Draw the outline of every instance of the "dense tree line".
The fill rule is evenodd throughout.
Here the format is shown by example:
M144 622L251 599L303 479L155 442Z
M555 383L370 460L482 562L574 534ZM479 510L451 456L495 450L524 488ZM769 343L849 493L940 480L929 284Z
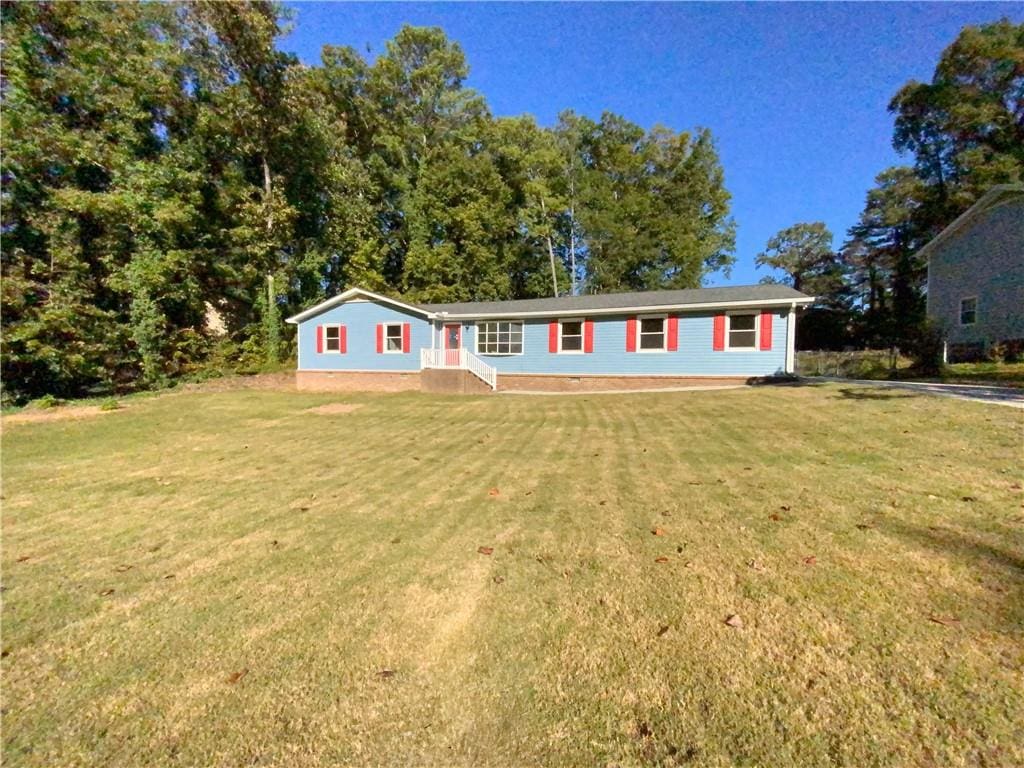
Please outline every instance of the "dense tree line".
M276 358L289 340L279 318L352 284L426 301L532 297L566 293L697 286L708 273L730 267L735 236L723 174L709 131L645 130L613 113L594 120L567 111L552 128L542 128L530 117L494 118L482 97L464 85L468 70L464 54L440 29L404 27L372 63L350 47L325 46L319 66L305 66L275 46L289 22L281 6L265 2L7 3L3 5L3 84L2 361L5 395L14 398L152 385L201 365L213 354L253 362ZM213 311L227 333L219 339L207 322Z
M821 222L794 225L775 236L757 262L776 270L770 280L782 280L823 298L800 323L798 342L802 348L884 347L897 346L911 351L931 336L924 322L926 265L917 254L922 247L995 184L1024 181L1024 26L1005 20L964 30L942 54L930 83L909 82L894 96L888 108L895 118L893 146L913 160L912 165L888 168L878 175L858 222L849 230L846 242L834 251L832 235Z

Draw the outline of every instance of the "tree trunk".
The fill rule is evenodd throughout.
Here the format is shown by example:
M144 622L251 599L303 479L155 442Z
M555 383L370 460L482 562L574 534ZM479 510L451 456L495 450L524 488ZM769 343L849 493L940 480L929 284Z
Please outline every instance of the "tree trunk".
M571 286L572 295L577 295L577 274L575 258L575 237L576 228L575 219L574 182L570 179L570 231L569 236L570 258Z
M268 237L271 235L273 227L273 214L271 206L272 184L272 179L268 161L265 153L261 158L263 174L263 202L266 213L266 232Z
M555 261L555 257L553 249L553 244L550 232L546 236L546 240L549 253L551 271L553 288L553 295L556 299L558 296L557 275ZM542 212L542 219L547 225L546 205L542 196L540 201Z

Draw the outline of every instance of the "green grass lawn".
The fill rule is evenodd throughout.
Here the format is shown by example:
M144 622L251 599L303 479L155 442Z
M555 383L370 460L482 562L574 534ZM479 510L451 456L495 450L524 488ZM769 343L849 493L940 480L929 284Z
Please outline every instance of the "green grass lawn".
M1024 526L1021 411L892 391L829 385L641 395L440 397L416 394L335 396L266 391L171 394L80 419L5 424L3 439L3 758L10 766L659 765L733 766L1009 766L1024 763ZM309 410L331 402L357 406L330 414Z

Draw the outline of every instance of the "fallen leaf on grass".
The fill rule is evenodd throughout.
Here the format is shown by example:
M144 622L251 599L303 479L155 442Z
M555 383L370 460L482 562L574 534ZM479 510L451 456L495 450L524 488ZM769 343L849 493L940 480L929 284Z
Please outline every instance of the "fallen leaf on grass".
M961 500L965 502L974 502L978 501L977 497L966 495L962 497L961 496Z
M502 584L503 583L505 579L501 576L496 574L493 578L494 583L498 584Z
M782 518L779 514L775 513L771 513L769 516L769 520L777 522L782 520Z
M387 679L392 677L396 675L396 670L390 669L382 669L375 673L378 678Z
M32 557L28 555L24 555L17 558L15 562L23 562L27 561Z
M395 544L397 544L401 542L401 538L400 537L396 537L392 539L390 543Z
M478 549L478 553L485 555L491 555L494 551L493 547L484 546L480 546Z
M115 589L109 588L101 591L100 591L99 595L102 596L108 596L114 593Z
M667 510L663 511L662 510L661 515L664 516L669 517L673 514L669 511Z
M873 529L876 527L872 524L868 523L856 523L856 528L860 530L866 530Z
M791 510L791 507L788 505L780 505L780 510L787 512Z
M664 556L658 556L660 557L656 557L654 562L661 564L669 562L668 561L668 557Z
M804 564L811 566L815 565L817 561L816 560L816 556L812 555L804 558L803 560Z
M655 536L661 536L665 535L665 534L664 530L659 527L656 527L651 530L651 533Z
M752 560L747 561L747 566L756 571L760 572L765 570L765 566L757 560Z
M737 614L728 615L724 621L725 625L735 628L742 628L743 624L742 620Z
M499 489L495 487L488 490L488 496L495 497L499 495Z
M957 626L961 623L958 618L949 616L940 616L932 614L934 615L929 615L929 621L945 626Z
M670 627L667 625L661 625L657 633L657 637L661 637L667 633Z
M133 565L123 564L114 568L114 571L121 573L125 572L132 569Z
M168 580L176 578L176 574L168 574L163 577L164 580Z
M226 683L231 684L235 684L239 682L242 678L248 674L248 667L239 671L237 671L229 675L225 680Z

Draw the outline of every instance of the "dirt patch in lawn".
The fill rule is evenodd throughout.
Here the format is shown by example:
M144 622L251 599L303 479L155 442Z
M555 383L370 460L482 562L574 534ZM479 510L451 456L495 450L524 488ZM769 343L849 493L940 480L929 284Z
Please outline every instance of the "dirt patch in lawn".
M342 403L331 403L307 409L306 412L321 415L337 415L350 413L362 407L362 404Z
M113 410L104 410L97 406L68 406L48 409L34 410L27 410L5 416L1 420L3 426L22 423L32 423L56 421L88 418L114 412Z

